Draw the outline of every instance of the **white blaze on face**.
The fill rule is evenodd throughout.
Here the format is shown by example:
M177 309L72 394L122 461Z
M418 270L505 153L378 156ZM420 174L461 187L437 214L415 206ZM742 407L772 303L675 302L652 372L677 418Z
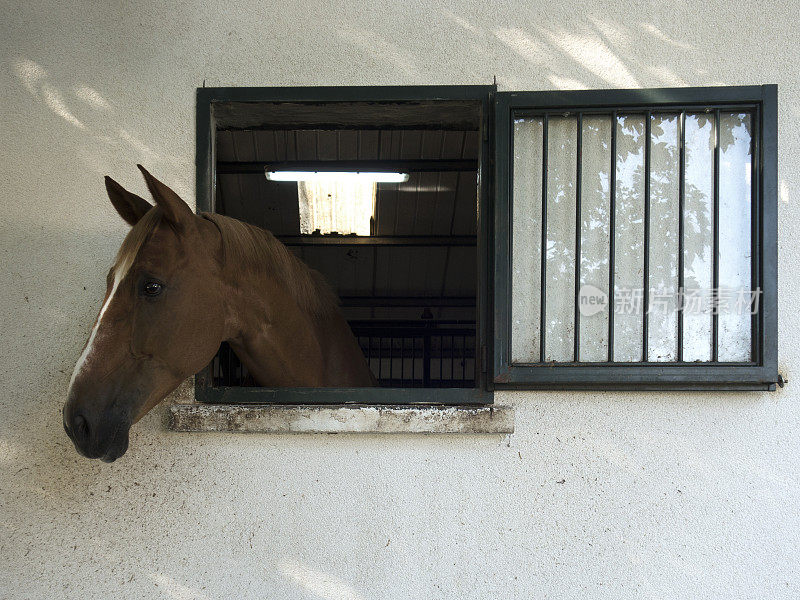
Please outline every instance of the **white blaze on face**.
M85 347L73 370L68 390L71 391L75 381L80 373L94 353L94 344L105 313L110 305L121 282L124 278L132 263L132 258L120 261L114 268L114 280L111 291L102 307Z

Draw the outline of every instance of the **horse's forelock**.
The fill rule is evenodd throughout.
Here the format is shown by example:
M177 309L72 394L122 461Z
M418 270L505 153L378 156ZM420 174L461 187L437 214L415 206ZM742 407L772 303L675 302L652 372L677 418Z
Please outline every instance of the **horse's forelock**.
M135 260L140 250L155 229L161 221L162 213L156 206L147 212L132 228L123 241L116 256L113 268L115 279L122 280L125 276Z

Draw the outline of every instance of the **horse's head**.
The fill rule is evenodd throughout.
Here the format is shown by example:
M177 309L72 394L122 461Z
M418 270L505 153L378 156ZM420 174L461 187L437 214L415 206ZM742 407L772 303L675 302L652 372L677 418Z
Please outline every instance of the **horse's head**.
M156 203L154 207L107 177L106 186L110 200L122 218L132 226L108 275L106 295L85 347L74 369L63 414L64 427L80 453L87 457L113 461L126 452L130 427L185 379L205 366L213 357L224 335L223 317L220 310L222 291L214 282L218 280L221 266L219 233L214 224L196 215L178 195L139 166Z

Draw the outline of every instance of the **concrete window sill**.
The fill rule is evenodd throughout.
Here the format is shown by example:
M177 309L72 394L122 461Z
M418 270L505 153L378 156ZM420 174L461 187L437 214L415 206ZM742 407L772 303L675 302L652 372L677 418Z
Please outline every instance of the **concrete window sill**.
M169 428L174 431L189 432L299 433L411 433L434 434L452 433L469 434L509 434L514 432L514 409L507 406L426 406L302 405L298 406L276 405L215 405L194 403L171 405L169 417Z

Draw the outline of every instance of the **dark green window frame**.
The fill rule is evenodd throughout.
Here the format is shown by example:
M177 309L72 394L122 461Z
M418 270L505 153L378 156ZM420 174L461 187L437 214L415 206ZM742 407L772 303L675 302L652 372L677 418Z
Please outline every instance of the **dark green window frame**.
M357 86L351 87L222 88L197 88L197 137L196 172L197 212L213 212L215 208L216 155L214 146L216 135L215 108L224 103L281 103L390 102L473 101L481 106L481 137L479 158L477 247L478 275L476 306L476 349L476 388L271 388L249 387L212 387L209 367L196 374L195 394L197 401L213 403L337 404L408 405L425 404L448 405L489 405L493 399L488 378L487 345L490 338L488 309L489 245L492 209L491 198L491 145L490 124L493 114L494 86L411 86L389 87Z
M478 243L477 354L476 359L477 387L472 389L369 388L276 388L212 387L208 367L196 375L196 400L211 403L337 404L422 404L467 405L491 404L494 389L681 390L773 390L780 378L777 369L777 85L762 86L530 92L497 92L495 86L306 87L284 88L197 88L197 143L196 166L197 211L215 211L215 104L239 102L405 102L443 100L472 100L481 103L481 142L478 175ZM747 107L754 114L754 160L753 195L754 219L753 288L761 291L760 308L753 320L753 362L744 363L554 363L514 364L510 358L511 268L512 160L512 125L514 116L565 112L703 110L722 106Z

